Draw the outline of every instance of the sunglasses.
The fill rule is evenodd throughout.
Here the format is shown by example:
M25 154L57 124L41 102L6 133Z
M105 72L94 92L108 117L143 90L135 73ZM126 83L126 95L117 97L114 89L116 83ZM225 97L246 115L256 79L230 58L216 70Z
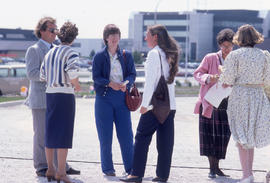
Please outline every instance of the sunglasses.
M57 34L59 30L60 29L54 28L48 28L49 32L51 32L53 34Z

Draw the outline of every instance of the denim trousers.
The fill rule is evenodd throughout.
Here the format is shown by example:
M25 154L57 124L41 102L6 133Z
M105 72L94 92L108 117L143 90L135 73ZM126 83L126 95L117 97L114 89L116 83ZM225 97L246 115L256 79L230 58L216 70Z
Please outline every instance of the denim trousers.
M105 96L101 96L97 95L95 102L95 112L96 126L98 134L100 145L100 149L101 165L103 173L110 173L115 172L114 165L113 167L112 152L113 128L113 124L115 125L118 141L120 145L121 153L124 166L126 172L130 173L132 167L133 153L133 136L130 111L128 109L125 103L125 93L121 91L117 91L109 89Z

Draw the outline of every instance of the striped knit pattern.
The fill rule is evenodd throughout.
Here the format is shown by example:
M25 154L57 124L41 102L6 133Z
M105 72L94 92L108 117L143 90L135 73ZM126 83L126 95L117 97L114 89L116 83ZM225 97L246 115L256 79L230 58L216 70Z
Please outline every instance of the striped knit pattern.
M41 66L40 75L40 79L47 82L47 88L46 92L49 93L56 93L60 92L67 93L74 93L74 89L72 87L70 80L78 77L78 67L76 63L79 59L78 53L71 49L71 47L66 45L59 45L61 46L56 46L53 48L47 53Z

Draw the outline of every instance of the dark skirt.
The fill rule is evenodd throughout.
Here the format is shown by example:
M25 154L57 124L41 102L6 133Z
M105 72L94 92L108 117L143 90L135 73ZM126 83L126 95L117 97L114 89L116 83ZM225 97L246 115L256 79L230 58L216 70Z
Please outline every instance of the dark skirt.
M48 148L72 148L73 131L74 127L75 107L75 98L73 94L57 93L46 93L46 100L47 104L46 115L45 140L45 146Z
M225 159L227 148L231 134L229 127L227 113L226 111L227 107L227 99L224 99L218 108L213 107L213 112L211 118L207 118L203 116L202 115L202 106L200 107L199 122L200 154L202 156L213 156L217 158L218 159Z

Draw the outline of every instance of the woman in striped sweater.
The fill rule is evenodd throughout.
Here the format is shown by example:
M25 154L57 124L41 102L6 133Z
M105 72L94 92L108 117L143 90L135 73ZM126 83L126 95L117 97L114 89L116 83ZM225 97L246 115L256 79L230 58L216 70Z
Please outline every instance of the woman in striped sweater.
M72 50L70 46L78 34L78 27L70 22L66 22L61 28L58 34L61 44L52 48L45 56L41 69L40 79L47 82L46 93L46 101L47 105L46 114L45 141L45 147L46 157L48 165L48 169L46 173L47 180L56 179L59 183L61 179L66 183L71 183L71 181L66 174L66 161L68 150L68 148L72 148L72 144L75 112L75 100L74 91L80 91L80 86L78 80L78 70L76 63L79 58L78 53ZM53 163L54 156L54 149L57 149L58 163L57 173Z

